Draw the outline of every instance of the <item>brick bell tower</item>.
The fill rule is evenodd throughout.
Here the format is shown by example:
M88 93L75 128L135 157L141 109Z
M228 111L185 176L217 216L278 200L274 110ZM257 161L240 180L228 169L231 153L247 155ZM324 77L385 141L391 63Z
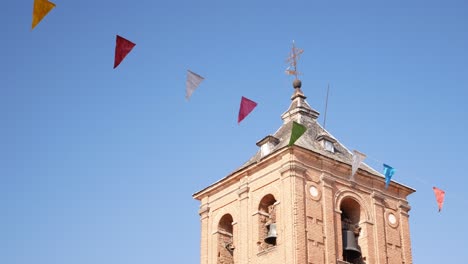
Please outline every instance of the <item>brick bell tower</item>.
M364 163L361 164L355 175L351 178L353 154L318 123L319 113L310 107L301 89L301 81L296 79L293 84L294 90L290 107L282 116L283 124L273 135L269 135L257 142L258 152L247 162L235 171L213 184L194 194L193 197L201 202L199 213L201 224L201 264L342 264L346 263L363 264L412 264L408 214L410 207L406 197L416 190L393 181L386 190L384 176ZM294 120L308 128L292 147L288 145Z

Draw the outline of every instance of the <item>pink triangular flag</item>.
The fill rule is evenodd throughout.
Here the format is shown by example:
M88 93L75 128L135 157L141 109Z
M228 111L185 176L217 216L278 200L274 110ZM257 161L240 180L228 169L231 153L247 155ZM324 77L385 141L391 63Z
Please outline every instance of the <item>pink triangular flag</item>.
M443 204L445 195L445 191L442 190L436 187L433 187L433 188L436 198L438 205L439 212L441 211Z
M114 58L114 69L119 65L136 44L118 35L116 37L115 60Z
M257 103L249 99L242 96L241 100L239 113L238 118L238 123L240 123L257 105Z

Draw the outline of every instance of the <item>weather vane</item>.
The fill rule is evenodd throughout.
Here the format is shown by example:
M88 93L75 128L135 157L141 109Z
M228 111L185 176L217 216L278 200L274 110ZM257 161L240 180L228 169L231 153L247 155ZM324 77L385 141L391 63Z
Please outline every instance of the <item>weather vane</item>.
M297 71L297 62L304 51L305 50L297 48L296 49L294 39L291 51L288 58L287 58L286 62L290 64L290 65L286 70L286 74L295 76L295 79L299 79L296 77L301 73Z

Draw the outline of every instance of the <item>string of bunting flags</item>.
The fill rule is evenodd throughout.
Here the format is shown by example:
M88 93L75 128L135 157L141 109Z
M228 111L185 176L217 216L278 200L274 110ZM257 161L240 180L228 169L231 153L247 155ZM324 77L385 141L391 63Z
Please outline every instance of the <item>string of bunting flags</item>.
M362 162L364 161L367 156L364 154L354 149L353 154L352 170L350 178L352 180L354 180L354 176ZM383 174L385 177L385 189L387 189L390 183L392 178L396 171L396 169L391 166L387 164L383 163ZM434 186L433 189L436 199L436 201L438 205L438 211L441 212L445 197L445 193L446 192L441 189Z
M31 31L48 15L50 11L56 7L55 3L53 3L47 0L34 0L33 7ZM132 50L136 44L122 36L116 35L116 40L114 62L114 69L118 67L121 63ZM205 78L194 72L187 70L186 87L186 93L185 97L188 101L193 93L204 80ZM238 125L243 120L256 108L258 104L252 100L242 96L238 116ZM291 134L288 146L293 146L298 139L307 131L307 128L303 125L293 121ZM350 176L350 180L354 181L356 173L361 164L367 157L366 155L356 150L352 152L353 157L351 174ZM303 51L294 47L294 41L291 55L288 59L291 63L291 67L288 67L286 73L297 77L298 73L296 67L296 60ZM383 174L385 177L385 189L388 188L392 178L396 171L396 169L389 165L384 163L383 166ZM445 191L434 186L433 189L438 207L439 213L442 209L445 197Z

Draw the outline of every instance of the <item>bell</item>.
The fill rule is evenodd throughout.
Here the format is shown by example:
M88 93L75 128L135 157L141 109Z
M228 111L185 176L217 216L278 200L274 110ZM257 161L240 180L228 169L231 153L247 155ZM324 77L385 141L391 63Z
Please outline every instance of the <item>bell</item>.
M264 240L265 242L269 244L276 245L277 232L276 227L276 223L272 223L268 225L268 232L267 236Z
M357 258L361 257L361 251L359 246L357 243L354 232L349 230L343 230L343 249L346 260L353 260Z

